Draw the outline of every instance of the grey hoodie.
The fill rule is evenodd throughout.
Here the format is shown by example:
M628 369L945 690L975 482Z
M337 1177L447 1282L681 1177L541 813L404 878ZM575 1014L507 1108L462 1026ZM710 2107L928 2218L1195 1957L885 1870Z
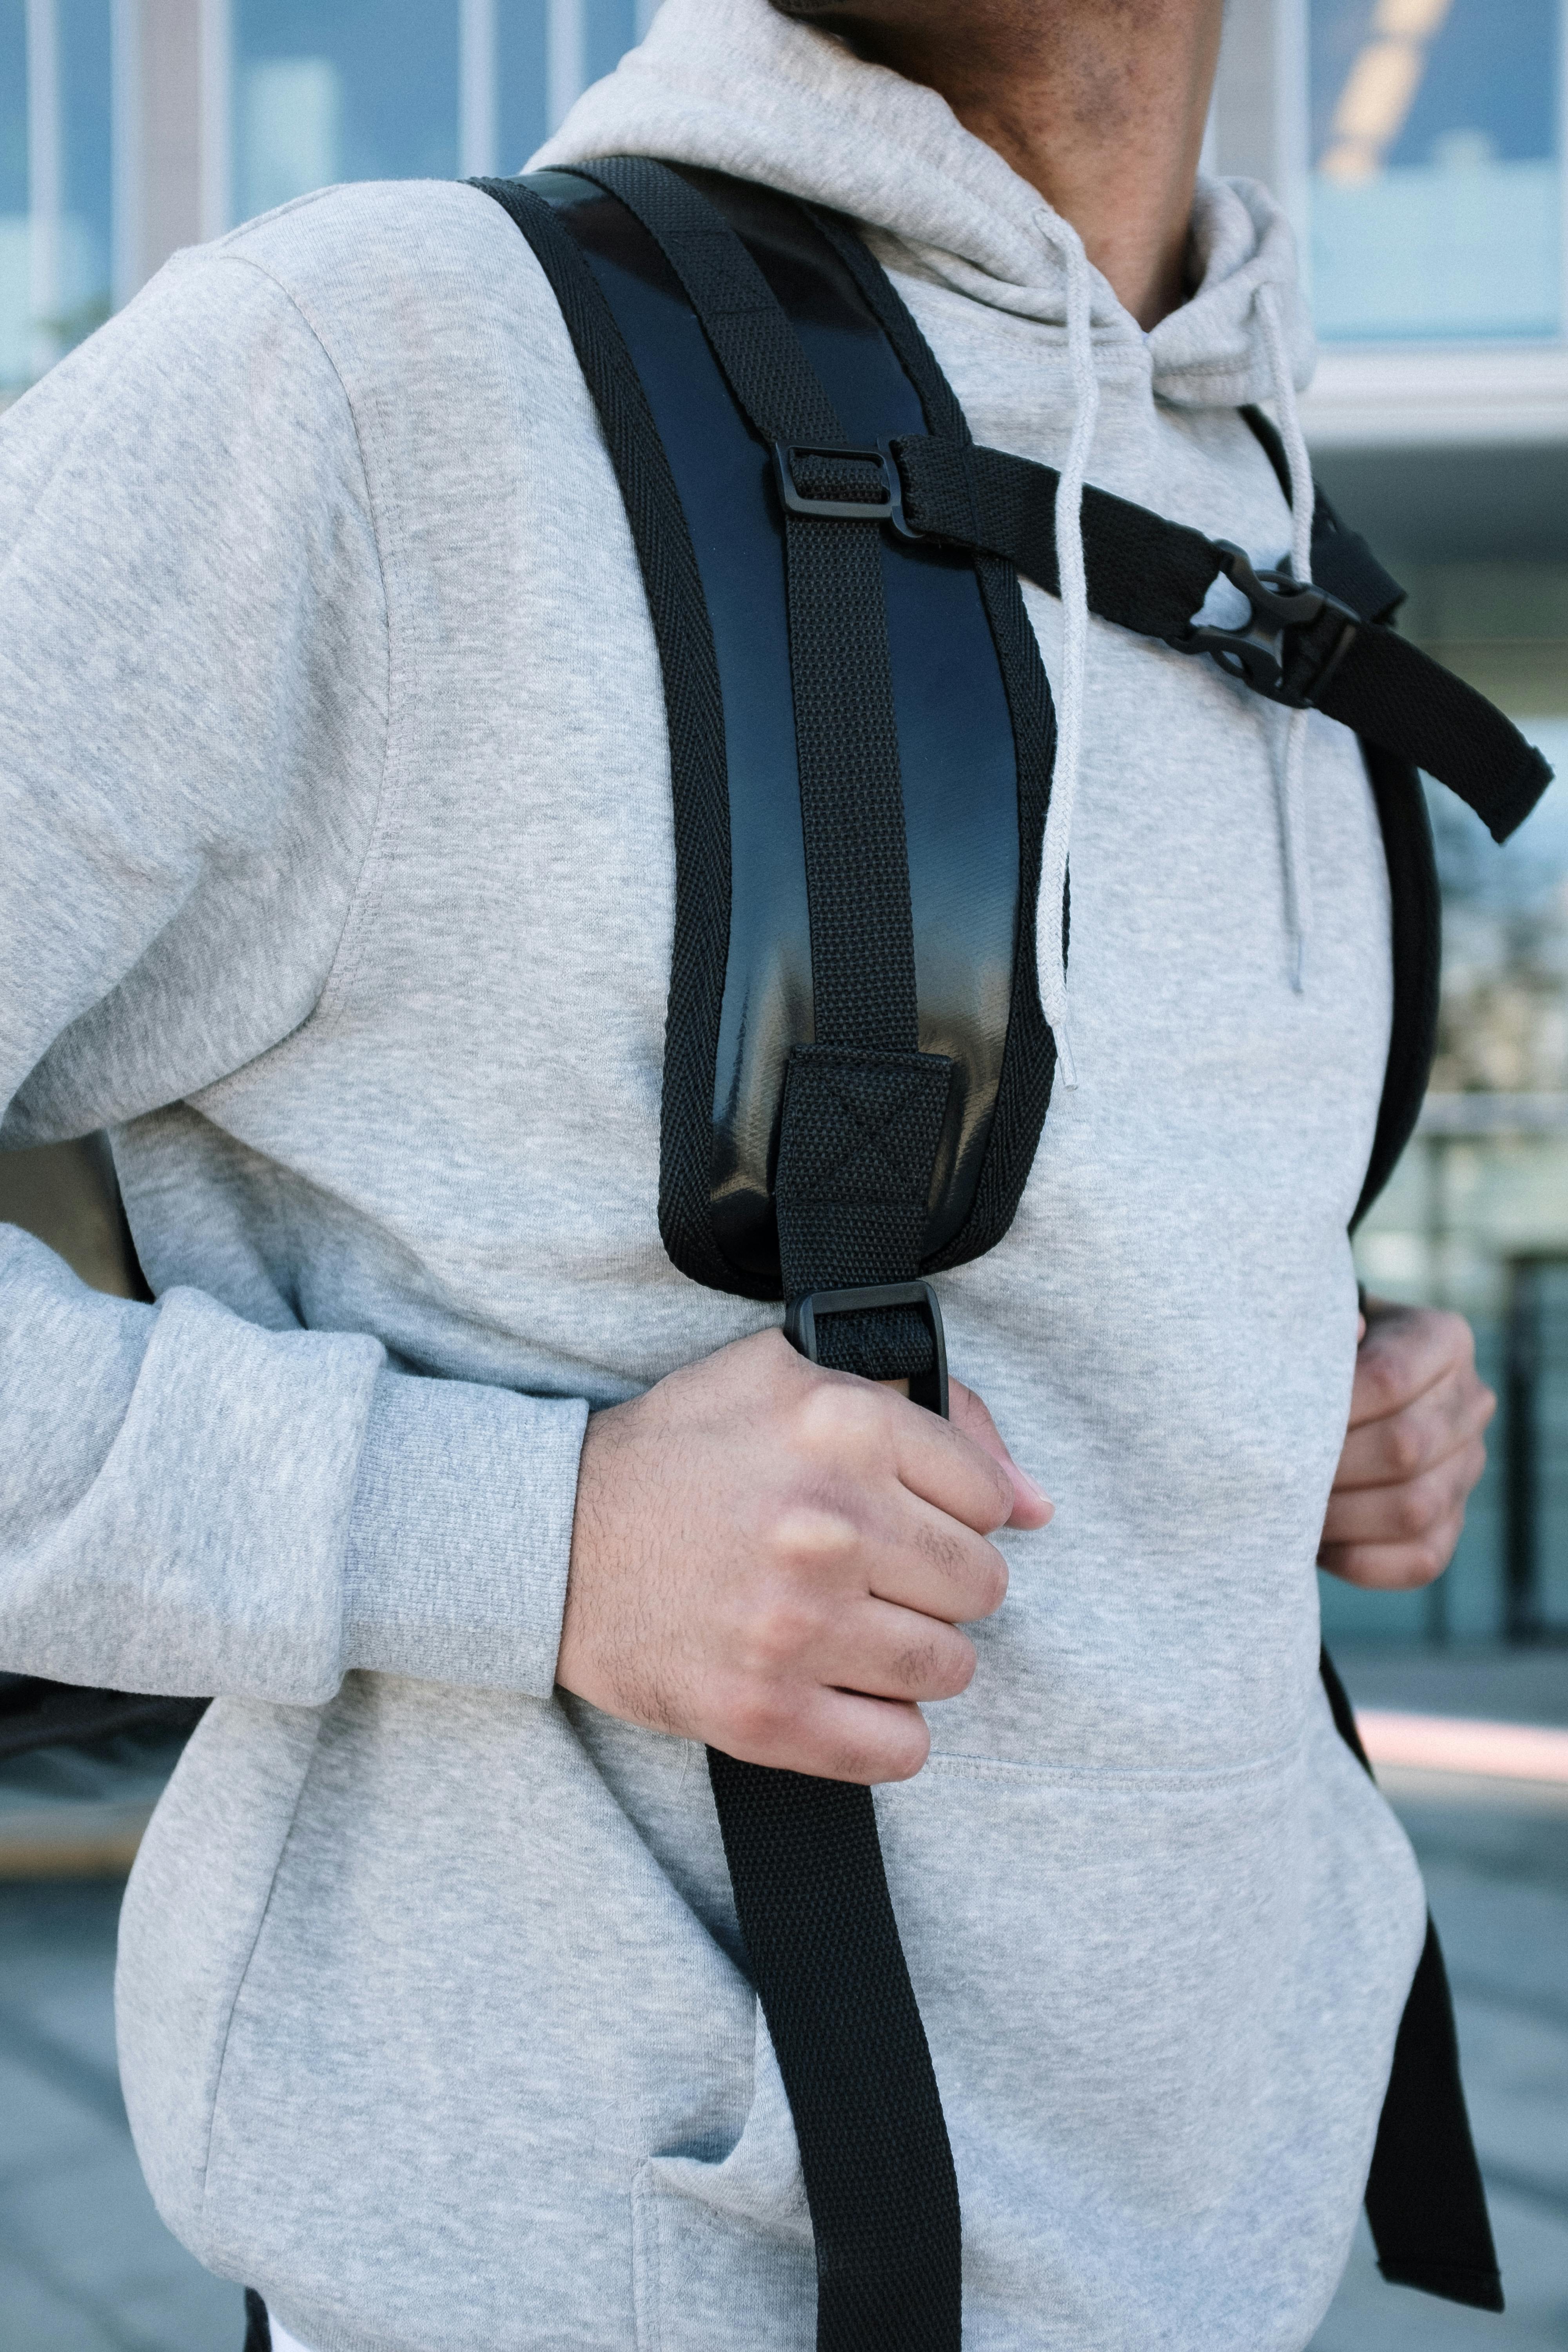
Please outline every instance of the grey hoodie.
M554 304L516 228L478 192L418 183L313 196L175 262L0 425L0 1093L13 1145L110 1126L154 1307L96 1297L26 1235L0 1234L0 1650L5 1664L86 1682L218 1694L153 1822L126 1898L118 1992L123 2075L137 2143L162 2213L206 2263L253 2284L314 2352L807 2351L814 2329L811 2247L786 2102L743 1970L701 1750L616 1723L551 1688L584 1417L775 1317L675 1273L655 1223L672 868L668 754L652 630L612 471ZM1423 1916L1418 1876L1396 1824L1334 1735L1316 1681L1315 1544L1346 1418L1356 1318L1346 1224L1368 1158L1390 1020L1386 882L1371 797L1350 737L1311 720L1294 917L1280 836L1281 716L1214 671L1095 622L1088 634L1069 991L1079 1086L1059 1090L1014 1231L988 1257L941 1278L953 1360L1058 1508L1049 1530L1005 1538L1014 1580L965 1696L933 1709L931 1763L878 1800L891 1884L952 2137L965 2217L965 2340L972 2352L1298 2352L1327 2305L1346 2252ZM644 50L581 103L550 157L641 147L763 177L862 215L984 441L1054 462L1070 433L1059 223L941 103L752 0L668 0ZM1277 558L1290 518L1236 404L1279 389L1258 326L1266 285L1305 357L1289 233L1258 188L1200 191L1194 299L1146 337L1095 280L1096 482ZM1061 608L1031 588L1026 602L1056 678Z

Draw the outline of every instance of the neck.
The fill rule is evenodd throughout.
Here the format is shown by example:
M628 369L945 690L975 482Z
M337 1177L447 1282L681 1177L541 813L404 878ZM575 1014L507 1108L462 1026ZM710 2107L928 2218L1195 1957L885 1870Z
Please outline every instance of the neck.
M774 5L846 36L859 53L940 92L965 128L990 145L1078 231L1089 257L1141 326L1149 330L1184 300L1193 193L1221 35L1224 0L774 0Z

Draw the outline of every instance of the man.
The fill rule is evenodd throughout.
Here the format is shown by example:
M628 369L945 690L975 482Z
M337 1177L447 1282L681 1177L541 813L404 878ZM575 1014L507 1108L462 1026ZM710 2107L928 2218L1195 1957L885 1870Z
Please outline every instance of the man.
M1398 1827L1334 1734L1318 1683L1314 1558L1363 1584L1418 1584L1451 1555L1490 1407L1456 1319L1357 1304L1346 1228L1367 1164L1389 1036L1388 885L1355 742L1313 719L1296 792L1279 713L1210 669L1091 622L1071 843L1072 963L1045 973L1071 1055L1012 1233L941 1286L959 1388L951 1428L894 1392L802 1362L765 1307L700 1288L664 1257L654 1216L673 869L663 699L647 605L614 476L553 297L503 212L472 189L424 184L331 192L185 257L8 416L1 441L7 1143L110 1127L153 1307L94 1297L25 1235L6 1234L5 1663L75 1681L217 1695L151 1828L126 1900L118 2000L127 2103L159 2209L202 2260L265 2295L277 2334L321 2352L808 2346L813 2256L786 2101L745 1971L701 1748L878 1786L882 1845L960 2177L968 2346L1301 2347L1342 2267L1423 1922L1419 1880ZM1068 276L1092 264L1093 480L1278 561L1292 518L1238 404L1292 395L1309 350L1288 229L1260 189L1194 186L1220 0L901 0L790 16L757 0L669 0L647 44L572 115L544 160L637 152L713 166L829 203L862 222L984 440L1059 464L1082 406L1062 328ZM1030 586L1026 607L1059 682L1061 607Z

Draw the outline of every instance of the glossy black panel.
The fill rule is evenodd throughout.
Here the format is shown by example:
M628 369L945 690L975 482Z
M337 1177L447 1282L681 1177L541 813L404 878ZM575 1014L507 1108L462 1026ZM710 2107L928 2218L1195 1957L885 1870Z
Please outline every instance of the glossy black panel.
M730 784L731 883L730 946L715 1070L712 1213L715 1237L727 1258L753 1276L776 1274L778 1247L770 1196L784 1070L791 1045L814 1040L808 922L788 656L783 530L766 450L749 434L682 291L654 241L615 199L569 172L530 175L572 231L614 312L643 383L680 494L708 601L721 678ZM1008 1021L1017 898L1018 817L1012 726L974 572L966 559L884 533L884 570L910 858L921 1049L952 1057L955 1079L933 1181L928 1256L952 1238L969 1211L989 1134ZM742 235L790 315L852 441L870 442L924 426L917 396L837 257L804 215L769 192L696 173L691 175Z

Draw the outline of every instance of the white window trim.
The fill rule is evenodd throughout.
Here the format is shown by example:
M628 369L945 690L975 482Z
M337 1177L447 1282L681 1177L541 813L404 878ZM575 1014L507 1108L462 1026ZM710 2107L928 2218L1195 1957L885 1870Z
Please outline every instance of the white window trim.
M145 237L143 191L145 168L142 75L142 35L141 0L111 0L111 298L117 310L129 301L143 283L142 257Z
M1568 336L1547 342L1468 343L1457 341L1355 346L1323 344L1313 385L1302 403L1303 422L1312 446L1321 448L1568 442ZM1273 0L1276 72L1275 186L1297 232L1303 286L1310 296L1308 0ZM1568 0L1560 0L1559 152L1563 194L1563 322L1568 331Z
M459 79L458 171L463 177L493 176L500 169L498 31L496 0L459 0Z
M233 47L231 0L200 0L199 38L199 103L198 148L200 234L205 241L225 234L233 224L232 144L233 100L232 72Z
M26 55L27 174L29 225L29 303L31 318L30 369L35 376L43 374L58 354L58 336L52 324L59 310L61 217L64 199L59 44L57 0L26 0L25 34Z
M1312 387L1300 403L1304 427L1314 448L1568 442L1568 349L1560 344L1515 344L1469 347L1453 342L1432 346L1322 347Z

